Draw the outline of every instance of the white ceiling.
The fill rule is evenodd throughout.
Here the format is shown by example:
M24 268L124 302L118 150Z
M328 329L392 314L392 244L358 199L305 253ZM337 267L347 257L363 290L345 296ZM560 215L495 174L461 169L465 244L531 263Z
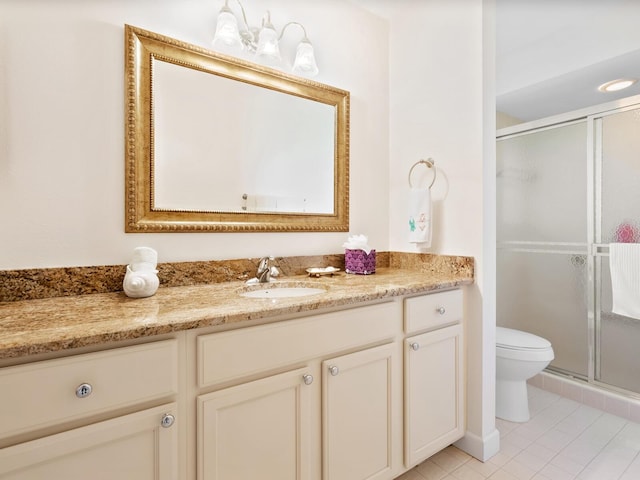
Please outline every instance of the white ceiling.
M640 0L496 0L496 101L498 110L522 121L529 121L608 102L640 93L640 82L629 88L616 93L602 93L597 90L598 86L608 81L624 77L640 78ZM426 0L349 0L383 18L389 18L396 8L410 8L412 2ZM440 0L461 3L467 0Z
M497 109L523 121L528 121L626 97L640 93L640 84L614 94L603 94L596 87L607 81L623 77L640 78L640 0L496 0L496 61Z

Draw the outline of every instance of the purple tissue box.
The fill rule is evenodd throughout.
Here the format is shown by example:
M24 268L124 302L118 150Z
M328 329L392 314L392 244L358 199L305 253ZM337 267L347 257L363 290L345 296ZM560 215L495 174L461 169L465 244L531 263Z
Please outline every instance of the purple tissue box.
M376 251L372 249L368 255L362 250L345 249L345 272L351 274L361 274L366 275L375 273L376 267Z

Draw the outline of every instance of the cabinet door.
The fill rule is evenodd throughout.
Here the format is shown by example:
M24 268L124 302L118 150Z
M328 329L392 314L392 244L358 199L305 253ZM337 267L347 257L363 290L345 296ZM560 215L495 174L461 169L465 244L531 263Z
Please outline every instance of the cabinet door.
M323 480L369 480L389 478L392 467L392 421L394 404L392 406L392 366L397 357L394 345L390 344L327 360L323 364Z
M464 433L464 390L462 328L460 324L405 339L405 465L411 467L462 437Z
M53 479L76 480L114 480L175 480L178 476L178 430L176 424L161 426L166 414L175 416L176 404L170 404L147 410L9 447L0 450L0 477L4 480L49 480Z
M270 479L287 480L310 480L310 460L312 409L312 394L315 383L308 368L303 368L207 394L198 396L198 480Z

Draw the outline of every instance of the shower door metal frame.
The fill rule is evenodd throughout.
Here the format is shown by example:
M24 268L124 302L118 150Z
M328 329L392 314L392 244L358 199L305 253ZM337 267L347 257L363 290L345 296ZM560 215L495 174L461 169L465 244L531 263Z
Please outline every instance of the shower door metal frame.
M586 200L587 228L586 252L570 249L586 244L565 242L527 242L519 241L503 242L496 245L497 249L503 249L515 252L562 254L587 254L587 333L588 340L587 349L588 355L587 376L557 368L549 368L556 373L585 380L592 385L617 392L623 395L640 399L640 392L635 392L600 381L601 352L600 347L602 267L603 258L608 257L609 244L602 243L602 171L603 165L602 120L607 116L640 108L640 94L628 98L560 115L501 129L496 132L496 141L503 140L586 121L587 135L587 156L586 160L587 196Z
M496 243L497 250L519 253L550 254L578 256L585 256L587 260L587 274L586 285L588 318L593 318L591 289L589 285L589 279L592 274L591 258L588 239L591 220L590 213L586 211L586 218L587 230L584 242L554 242L532 241L508 241ZM522 125L537 125L517 131L521 125L502 130L498 132L516 129L513 133L508 132L502 135L497 134L496 140L501 141L582 123L589 129L587 116L577 117L562 116L553 117L553 121L546 125L539 122L534 122ZM587 356L587 376L580 373L567 370L557 367L548 367L548 369L562 375L583 380L588 380L589 376L593 375L592 363L592 322L589 322L587 330L588 343ZM589 162L586 166L587 183L591 184ZM587 163L592 156L587 144ZM587 188L588 197L591 189ZM587 142L589 141L589 135L587 135Z
M601 144L601 136L595 131L594 116L587 116L587 205L587 243L588 247L587 266L587 296L588 306L587 310L588 354L588 383L593 383L595 379L596 367L598 363L595 357L600 355L597 350L595 313L596 293L596 284L600 285L600 280L596 275L596 262L593 247L596 231L600 229L598 221L601 210L596 204L596 186L598 182L597 178L601 178L601 172L597 172L595 159L597 147L596 143Z
M603 155L603 119L608 116L632 110L640 109L640 101L637 96L630 99L636 99L627 105L611 109L605 109L589 117L589 134L593 135L592 147L588 150L593 151L593 157L589 164L593 174L593 184L592 201L588 204L593 211L593 231L589 233L590 243L590 277L593 276L593 282L589 283L590 294L593 295L593 301L590 305L590 319L593 323L593 334L589 335L590 341L593 341L593 359L590 358L590 366L589 383L602 388L608 389L632 398L640 398L640 392L636 392L601 381L601 339L602 263L609 254L609 243L603 243L602 232L602 199Z

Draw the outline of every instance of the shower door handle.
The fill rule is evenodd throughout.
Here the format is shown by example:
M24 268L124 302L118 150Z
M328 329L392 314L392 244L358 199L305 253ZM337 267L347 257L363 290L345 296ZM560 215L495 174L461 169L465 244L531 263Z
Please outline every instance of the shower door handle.
M608 256L609 252L609 244L597 244L595 243L591 245L591 255L596 256Z

